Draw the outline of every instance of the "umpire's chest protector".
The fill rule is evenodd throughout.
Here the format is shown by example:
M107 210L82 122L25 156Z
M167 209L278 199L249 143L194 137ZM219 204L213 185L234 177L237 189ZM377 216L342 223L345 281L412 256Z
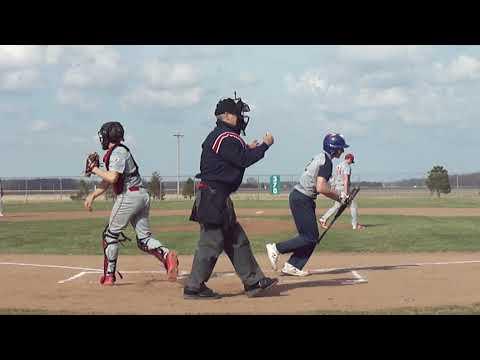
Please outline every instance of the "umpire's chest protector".
M225 143L231 141L238 142L238 146L245 148L247 146L244 141L236 131L226 125L219 122L214 130L206 138L202 145L202 152L200 166L200 173L196 177L206 182L218 182L227 188L230 193L235 192L242 182L245 170L245 168L236 166L225 159L226 155L234 156L237 154L230 154L231 151L229 147L225 146Z
M239 135L226 125L217 124L217 126L207 137L202 145L202 151L200 167L200 173L195 176L202 180L195 201L190 220L200 222L198 223L221 225L231 221L229 219L231 214L227 205L227 200L230 194L235 191L242 182L245 169L234 165L223 158L221 151L229 151L224 147L222 147L222 141L229 137L234 141L238 141L241 146L246 146L243 140Z

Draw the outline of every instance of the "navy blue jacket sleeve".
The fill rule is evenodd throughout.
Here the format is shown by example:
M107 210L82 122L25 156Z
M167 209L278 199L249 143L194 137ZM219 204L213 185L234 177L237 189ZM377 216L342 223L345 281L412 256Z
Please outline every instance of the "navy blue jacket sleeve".
M238 167L246 168L254 164L263 158L266 151L269 147L267 144L263 143L255 148L250 150L247 145L244 146L237 138L229 137L224 139L220 146L218 150L218 154L223 158L234 165Z
M326 164L320 166L318 172L317 176L319 177L323 177L327 182L330 179L332 171Z

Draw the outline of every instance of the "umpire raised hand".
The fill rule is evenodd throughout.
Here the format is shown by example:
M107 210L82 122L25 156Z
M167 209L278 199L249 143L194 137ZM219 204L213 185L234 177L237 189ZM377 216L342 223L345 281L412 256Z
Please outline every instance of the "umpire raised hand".
M245 169L262 159L274 140L271 134L265 135L262 143L254 142L248 146L241 137L240 132L244 133L250 117L244 114L250 111L248 105L241 100L228 98L220 101L216 106L215 113L217 120L216 126L210 133L202 144L202 151L200 165L200 173L195 177L201 179L190 219L200 224L200 237L193 261L191 274L184 288L184 299L217 299L222 297L210 289L205 284L209 279L220 254L225 251L244 285L245 292L248 297L255 297L276 284L278 280L265 277L254 256L247 235L237 220L230 194L236 191L242 182Z

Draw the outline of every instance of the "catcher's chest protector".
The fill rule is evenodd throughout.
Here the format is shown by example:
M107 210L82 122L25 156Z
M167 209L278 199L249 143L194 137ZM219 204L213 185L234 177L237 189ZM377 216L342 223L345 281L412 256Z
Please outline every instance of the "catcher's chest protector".
M112 185L113 191L117 196L123 192L124 184L125 174L119 174L119 178L118 178L117 182ZM122 144L118 144L113 147L106 152L103 158L103 161L107 170L108 171L109 171L109 167L110 157L113 151L119 146L123 147L124 148L131 154L129 149L124 145ZM139 174L139 168L132 155L132 159L136 169L132 174L128 174L128 176L131 175L135 176Z

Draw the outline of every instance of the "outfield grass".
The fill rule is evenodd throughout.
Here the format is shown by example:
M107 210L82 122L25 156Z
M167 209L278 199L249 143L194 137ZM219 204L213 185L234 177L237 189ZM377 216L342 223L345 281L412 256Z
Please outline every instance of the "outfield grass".
M360 193L357 200L360 208L413 208L417 207L464 208L475 208L480 207L480 196L463 197L452 195L444 196L440 198L427 196L411 197L388 197L364 196ZM84 211L83 201L75 201L57 202L54 201L50 202L36 202L22 203L18 202L4 203L5 213L31 212L60 211ZM235 207L240 208L253 208L264 209L289 208L288 200L284 199L280 200L234 200ZM170 201L152 201L152 208L170 210L191 209L194 200ZM111 210L113 203L112 201L98 201L94 203L94 209L99 210ZM333 204L330 200L320 196L317 202L317 207L324 208L329 207Z
M480 223L477 218L471 217L442 218L386 215L363 215L361 221L368 226L364 231L354 232L348 227L333 227L318 246L316 251L349 252L425 252L452 251L480 251L480 242L478 238L480 231ZM82 219L80 220L65 220L29 222L2 222L0 236L0 253L74 254L102 254L101 243L101 233L105 225L106 219ZM198 240L198 230L180 232L154 233L155 237L181 254L193 254ZM295 231L286 232L272 230L271 235L249 235L254 251L263 253L265 244L272 241L276 242L288 239L295 235ZM151 217L151 228L192 223L182 216ZM135 241L135 234L130 226L124 233L134 240L125 244L120 251L124 254L139 254ZM288 215L274 218L262 217L262 219L274 219L294 224ZM344 214L337 223L348 225L350 220L349 214Z

